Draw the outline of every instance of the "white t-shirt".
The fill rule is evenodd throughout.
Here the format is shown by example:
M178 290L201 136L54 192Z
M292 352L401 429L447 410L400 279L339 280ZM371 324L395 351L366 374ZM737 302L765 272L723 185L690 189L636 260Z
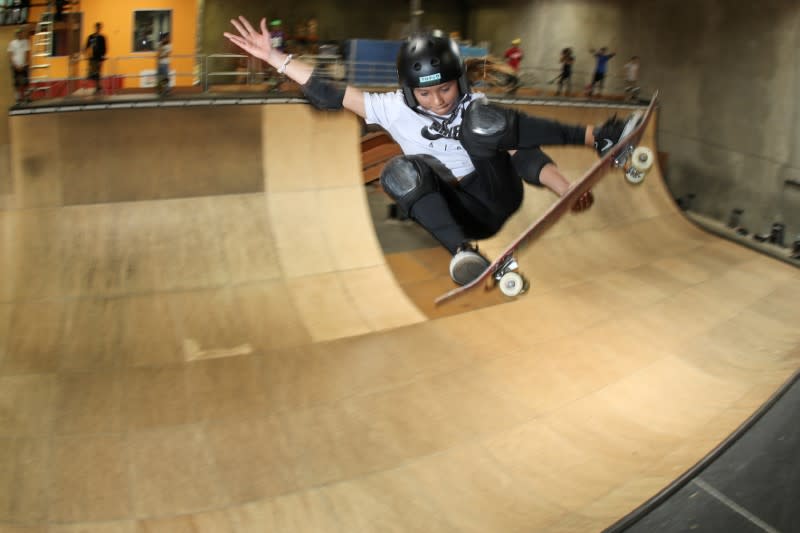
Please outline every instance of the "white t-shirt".
M450 123L447 117L440 117L436 115L419 113L406 106L401 89L395 92L379 93L364 92L364 100L367 124L378 124L385 129L400 146L404 154L409 155L427 154L436 158L449 169L456 178L461 178L475 170L471 160L461 143L455 137L462 121L464 109L473 101L484 96L480 93L473 93L467 98L462 99L454 113L454 117ZM442 138L428 139L422 135L422 130L427 130L430 138L443 134Z
M630 61L624 65L625 71L625 75L626 81L638 81L639 66L638 62Z
M22 39L12 39L9 43L7 51L11 53L11 58L12 62L15 67L22 67L27 65L27 59L26 54L30 49L29 41Z

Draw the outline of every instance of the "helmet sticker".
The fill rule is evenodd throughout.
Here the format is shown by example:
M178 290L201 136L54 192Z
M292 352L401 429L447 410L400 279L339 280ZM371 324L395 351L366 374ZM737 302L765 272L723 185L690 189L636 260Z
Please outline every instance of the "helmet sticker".
M421 76L419 79L419 84L426 83L433 81L438 81L442 79L441 73L438 73L426 76Z

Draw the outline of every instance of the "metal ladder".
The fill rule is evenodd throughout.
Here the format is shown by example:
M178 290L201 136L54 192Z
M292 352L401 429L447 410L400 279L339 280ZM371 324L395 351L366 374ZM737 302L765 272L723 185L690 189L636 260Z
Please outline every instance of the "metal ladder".
M36 30L34 34L32 55L35 57L48 57L52 56L53 50L53 22L51 13L45 13L42 19L36 25Z
M33 59L30 66L31 72L30 82L44 81L49 79L48 70L51 66L49 60L40 58L48 58L52 56L53 48L53 28L52 13L45 13L40 21L36 25L36 29L33 38L31 54ZM50 85L32 85L28 89L27 99L30 99L32 93L41 91L47 94L50 89Z
M56 27L56 12L49 10L42 14L41 20L36 23L35 32L33 36L31 54L33 58L37 58L32 61L31 70L39 71L36 76L32 77L32 81L49 79L48 70L51 66L50 61L42 58L51 58L54 53L54 31ZM63 7L61 24L67 23L72 25L73 23L69 14L81 11L79 0L74 0L65 3ZM42 85L34 90L47 92L51 89L51 85ZM74 60L70 53L70 71L71 73Z

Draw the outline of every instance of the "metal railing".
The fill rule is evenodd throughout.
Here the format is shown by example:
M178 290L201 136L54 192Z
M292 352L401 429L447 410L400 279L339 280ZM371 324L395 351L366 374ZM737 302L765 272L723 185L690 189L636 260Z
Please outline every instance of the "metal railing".
M212 91L215 85L242 86L243 91L249 86L276 83L286 79L263 61L244 54L221 53L204 55L170 55L171 77L178 80L177 87L199 87L206 93ZM369 62L345 60L342 56L333 54L314 55L298 55L298 59L320 67L328 77L356 86L367 87L394 87L398 83L395 62ZM106 62L102 77L121 78L121 86L126 89L151 87L155 84L146 78L152 77L155 81L157 66L157 56L149 54L112 57ZM558 79L560 68L538 67L524 67L518 74L520 87L536 89L541 93L555 93ZM66 82L71 95L86 71L86 58L75 58L70 60L70 78L51 78L46 75L36 77L33 81L46 86ZM593 71L573 71L571 95L582 95L593 77ZM608 75L601 94L608 95L624 95L626 84L622 76ZM116 84L107 84L112 95L116 90ZM184 80L192 80L187 83L179 83ZM482 87L480 81L476 88ZM134 84L127 80L135 80Z
M107 75L120 77L124 79L132 79L138 81L138 87L147 88L155 87L156 83L155 79L157 74L158 66L158 57L153 55L132 55L130 56L117 56L108 61ZM195 63L198 56L189 54L178 54L169 56L171 66L176 62L190 62ZM180 78L191 78L194 85L197 81L196 76L194 71L174 71L176 80ZM136 67L132 67L138 70L139 74L127 74L132 68L128 68L131 64L136 65L142 65L142 68Z

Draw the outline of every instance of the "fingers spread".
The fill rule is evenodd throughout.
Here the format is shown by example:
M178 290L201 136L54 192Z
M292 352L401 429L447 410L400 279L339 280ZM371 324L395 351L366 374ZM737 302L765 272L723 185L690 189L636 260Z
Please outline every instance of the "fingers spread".
M254 29L250 23L245 17L239 15L239 19L243 25L248 31L249 37L253 38L257 37L257 33Z
M231 19L231 21L232 25L236 28L240 35L244 36L246 35L246 31L239 22L235 19Z

